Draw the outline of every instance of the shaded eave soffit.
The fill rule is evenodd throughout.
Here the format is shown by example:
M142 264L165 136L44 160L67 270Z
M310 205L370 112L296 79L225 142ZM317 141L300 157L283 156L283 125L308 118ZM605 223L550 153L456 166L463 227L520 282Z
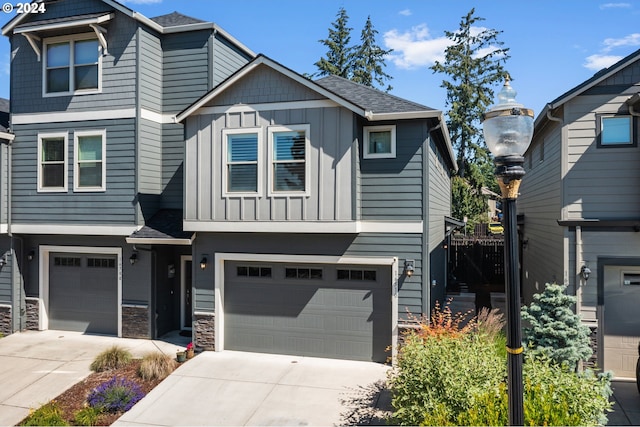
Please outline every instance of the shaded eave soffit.
M132 10L116 1L110 0L100 0L116 10L134 19L161 34L166 34L191 31L204 30L208 29L217 32L251 57L256 57L255 53L224 30L215 23L207 22L198 23L174 26L170 27L164 27L141 14ZM7 35L11 32L29 16L29 14L22 14L15 17L2 28L2 34ZM35 0L35 3L41 3L45 0Z

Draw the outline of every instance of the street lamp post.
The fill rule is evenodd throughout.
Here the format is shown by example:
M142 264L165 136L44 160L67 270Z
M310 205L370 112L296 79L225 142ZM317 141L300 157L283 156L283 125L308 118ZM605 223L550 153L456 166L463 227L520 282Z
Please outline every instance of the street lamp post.
M498 97L499 102L485 113L483 119L483 130L486 144L495 158L495 173L501 190L503 202L505 279L507 327L508 385L509 425L524 426L522 362L523 363L521 331L519 262L517 240L517 225L516 202L521 180L525 173L522 166L524 162L523 155L530 143L533 133L533 112L515 101L516 92L511 88L508 76Z

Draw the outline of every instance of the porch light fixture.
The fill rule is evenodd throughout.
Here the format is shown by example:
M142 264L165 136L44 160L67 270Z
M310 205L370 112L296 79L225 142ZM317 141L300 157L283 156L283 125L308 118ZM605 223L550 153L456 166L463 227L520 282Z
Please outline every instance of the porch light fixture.
M205 270L207 266L208 260L206 256L203 256L200 262L200 266L201 270Z
M30 250L27 255L27 259L28 261L32 261L33 260L35 256L35 252L34 250Z
M130 264L133 265L137 262L138 258L138 255L136 251L134 251L130 257L129 260Z
M498 104L490 108L483 116L483 133L488 148L494 156L495 174L502 193L504 226L505 286L506 294L508 373L508 391L509 425L524 426L523 399L523 380L522 375L523 351L521 333L520 294L520 285L516 203L520 184L525 172L522 166L524 162L523 156L532 139L534 124L534 112L515 101L516 91L511 87L508 75L498 97Z
M587 282L591 274L591 270L590 269L587 265L584 265L581 267L580 274L586 283L586 280Z
M407 277L411 277L413 275L414 271L415 262L414 260L406 259L404 265L404 272Z

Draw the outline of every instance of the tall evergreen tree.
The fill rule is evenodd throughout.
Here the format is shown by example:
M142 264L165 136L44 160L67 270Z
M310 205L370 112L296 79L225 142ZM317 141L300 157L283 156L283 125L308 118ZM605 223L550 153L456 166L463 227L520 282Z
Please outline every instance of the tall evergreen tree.
M352 80L365 86L374 87L374 82L384 88L385 80L390 80L393 78L382 69L386 66L385 61L385 56L392 52L392 49L388 50L382 49L376 42L376 36L379 32L374 28L369 15L361 34L361 43L355 52L355 57L353 63L353 75ZM393 88L388 84L386 90L388 92Z
M329 34L327 39L318 40L328 48L326 57L322 57L319 61L315 63L318 69L317 76L336 75L345 78L350 79L352 75L352 71L354 56L354 48L349 45L351 38L350 34L353 28L348 27L348 16L344 7L340 7L336 21L332 23L332 28L329 29Z
M472 8L469 13L461 19L459 28L456 32L445 31L445 34L453 43L445 49L445 62L436 61L431 68L434 73L442 73L448 76L449 80L443 80L441 87L447 90L447 123L456 152L460 176L465 177L469 164L483 165L490 157L483 140L480 125L482 115L493 102L494 94L493 87L503 80L507 73L503 65L509 59L508 48L502 48L503 44L497 37L503 32L492 29L480 28L475 25L484 19L474 15L476 10Z

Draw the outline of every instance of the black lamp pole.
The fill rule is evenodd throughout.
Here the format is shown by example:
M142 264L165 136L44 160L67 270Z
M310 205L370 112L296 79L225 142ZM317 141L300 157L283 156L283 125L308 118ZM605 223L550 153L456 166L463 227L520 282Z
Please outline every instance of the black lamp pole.
M524 160L522 156L502 156L495 159L496 169L495 173L502 193L502 201L504 228L504 243L505 279L507 328L508 388L509 426L524 426L522 363L523 365L523 352L521 332L520 293L520 284L518 246L516 202L521 179L525 172L522 166Z

